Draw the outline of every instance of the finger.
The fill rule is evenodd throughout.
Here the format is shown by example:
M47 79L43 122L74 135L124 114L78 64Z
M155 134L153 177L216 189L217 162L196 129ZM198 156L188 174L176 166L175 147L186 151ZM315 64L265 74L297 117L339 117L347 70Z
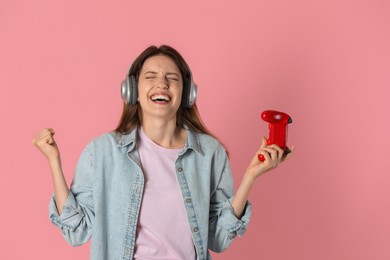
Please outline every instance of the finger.
M263 136L262 138L262 142L260 146L256 152L256 155L255 155L250 163L251 165L255 163L258 163L258 156L264 147L266 147L267 143L267 139Z
M266 137L263 136L262 138L262 142L260 148L265 148L267 145L267 141L268 141Z
M47 130L42 131L42 133L34 140L33 141L34 145L38 146L42 146L46 144L50 144L50 145L55 143L54 139L50 131L46 129Z
M55 132L52 128L48 128L48 132L49 130L53 136L55 133Z
M264 161L263 163L270 163L268 162L272 161L270 154L267 150L263 149L258 153L263 155L265 160Z
M40 136L40 138L46 137L48 135L52 138L55 133L53 129L51 128L45 128L47 129L43 130Z
M46 132L41 135L43 136L40 136L37 140L37 142L41 144L46 143L50 142L49 141L52 137L52 136L51 132L47 131L44 131Z
M272 154L265 150L263 150L261 154L263 154L263 155L265 159L263 163L267 171L271 169L275 169L277 167L278 163L278 161L272 158Z
M50 136L47 142L47 143L51 145L55 143L54 138L51 136Z
M255 155L250 162L250 166L251 165L259 164L261 162L258 156L261 152L261 149L259 149L256 153Z
M46 128L44 129L37 135L35 139L38 140L42 138L44 136L50 133L50 131Z
M267 146L269 147L276 150L277 152L277 158L280 160L282 160L284 154L284 150L277 145L275 144L271 144L273 145Z
M47 135L47 129L45 129L40 132L38 134L32 141L32 143L36 145L42 138L43 137L46 135Z
M275 149L270 147L271 146L267 146L269 147L263 148L263 151L269 152L267 153L269 154L271 159L276 161L276 159L277 161L279 157L278 154L278 150Z

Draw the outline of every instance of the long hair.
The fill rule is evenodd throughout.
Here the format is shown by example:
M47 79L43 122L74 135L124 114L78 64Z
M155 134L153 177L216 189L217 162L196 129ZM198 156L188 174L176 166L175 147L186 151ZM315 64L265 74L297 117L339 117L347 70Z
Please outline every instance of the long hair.
M191 79L191 73L188 65L180 54L173 48L167 45L163 45L159 47L151 46L144 50L135 60L132 65L128 75L134 75L138 83L139 74L146 59L153 56L160 55L164 55L171 58L175 63L179 70L183 79L183 87L188 86L188 83ZM195 132L207 134L217 139L206 127L203 122L195 103L191 108L184 107L182 102L176 114L176 125L182 127L186 126L191 130ZM141 109L138 101L136 105L124 104L123 107L122 115L117 127L114 131L125 134L128 133L142 124ZM183 93L188 92L183 90Z

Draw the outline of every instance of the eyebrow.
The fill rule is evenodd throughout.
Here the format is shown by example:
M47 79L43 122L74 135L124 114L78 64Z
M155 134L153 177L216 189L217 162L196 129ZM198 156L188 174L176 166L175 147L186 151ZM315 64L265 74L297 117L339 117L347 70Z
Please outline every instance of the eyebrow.
M149 73L155 74L159 74L157 72L151 71L147 71L143 74L145 75Z

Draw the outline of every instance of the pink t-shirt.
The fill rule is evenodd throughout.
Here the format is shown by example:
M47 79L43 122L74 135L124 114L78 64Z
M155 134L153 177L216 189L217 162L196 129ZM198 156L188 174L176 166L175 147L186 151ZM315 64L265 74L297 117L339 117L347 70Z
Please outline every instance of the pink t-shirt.
M138 260L145 259L164 259L168 260L185 259L196 259L195 249L193 244L188 220L175 170L175 162L181 149L170 149L159 146L155 143L140 129L137 145L145 178L144 193L140 211L135 248L134 259Z

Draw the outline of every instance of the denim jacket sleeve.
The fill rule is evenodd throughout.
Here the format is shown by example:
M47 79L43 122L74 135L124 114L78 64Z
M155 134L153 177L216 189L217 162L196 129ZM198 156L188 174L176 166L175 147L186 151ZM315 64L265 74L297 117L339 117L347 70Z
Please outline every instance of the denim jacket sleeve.
M229 163L227 156L225 156L225 165L217 186L215 193L211 194L210 209L209 232L209 249L215 252L221 252L227 249L237 235L241 237L247 229L251 215L252 207L249 201L246 203L242 217L239 219L235 216L234 211L231 205L233 198L234 189L233 178Z
M66 241L73 246L81 245L88 241L91 236L92 226L94 215L92 185L92 181L93 155L91 151L91 144L85 148L80 157L71 186L69 194L63 208L61 215L58 214L58 213L53 194L49 206L49 216L52 223L60 228Z

